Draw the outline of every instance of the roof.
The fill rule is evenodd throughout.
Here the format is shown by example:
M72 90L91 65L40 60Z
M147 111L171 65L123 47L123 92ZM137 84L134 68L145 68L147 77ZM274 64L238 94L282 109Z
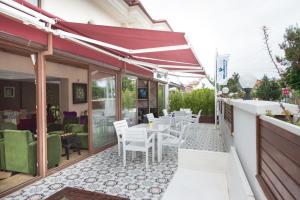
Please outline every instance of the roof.
M14 0L17 2L37 12L56 20L56 23L52 27L61 30L54 35L54 48L65 51L99 61L103 61L112 66L116 66L120 68L124 68L124 62L128 62L124 70L138 71L148 75L152 74L151 69L159 68L174 72L184 72L202 75L205 74L200 62L198 61L187 40L184 33L167 31L163 31L140 29L117 27L106 26L67 22L23 0ZM34 28L25 24L11 21L5 17L0 20L0 30L28 40L45 45L47 40L46 32ZM103 50L111 52L103 54ZM78 51L79 45L82 49ZM111 53L115 55L110 56ZM19 22L21 21L16 17Z
M157 20L153 19L146 9L145 8L141 2L142 1L136 0L124 0L127 4L129 6L139 6L141 9L153 23L164 23L169 27L171 31L173 31L172 27L170 25L167 20L163 19Z

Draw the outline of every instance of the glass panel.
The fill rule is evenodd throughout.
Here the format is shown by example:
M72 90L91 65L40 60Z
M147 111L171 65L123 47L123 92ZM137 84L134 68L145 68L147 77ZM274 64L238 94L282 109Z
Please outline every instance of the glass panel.
M161 116L163 115L162 110L165 109L165 85L159 84L158 89L158 107L159 115Z
M37 144L36 121L36 87L35 83L36 79L35 73L29 57L22 56L2 51L0 51L0 193L1 193L16 186L32 179L36 176L38 170L37 167Z
M154 82L151 81L150 84L150 92L149 96L150 100L149 104L150 106L150 113L154 113L152 114L156 117L158 117L158 106L157 97L158 87L158 83Z
M116 138L114 131L113 123L116 119L115 117L116 111L115 104L116 106L115 91L115 76L108 75L104 74L97 74L93 76L92 87L92 98L93 120L93 144L94 148L98 148L114 142Z
M126 76L122 78L122 119L126 119L129 125L130 126L135 125L137 122L137 114L136 103L136 99L137 89L136 91L137 83L137 78L132 76Z
M88 71L87 69L79 68L68 65L64 65L56 63L47 62L46 71L47 75L46 84L47 121L47 126L48 170L71 162L88 153L88 119L87 112L88 108L87 95Z
M25 0L28 2L36 6L39 6L39 0Z

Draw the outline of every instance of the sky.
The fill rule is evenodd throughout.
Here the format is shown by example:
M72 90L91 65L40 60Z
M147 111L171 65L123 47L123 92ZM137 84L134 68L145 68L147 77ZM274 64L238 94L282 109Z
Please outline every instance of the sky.
M270 45L275 55L284 55L278 45L283 42L283 38L286 28L292 25L296 25L300 23L300 0L204 0L141 0L141 1L153 19L166 19L175 31L186 32L190 41L207 73L212 77L214 76L216 51L219 54L230 54L228 67L229 75L235 72L239 73L243 76L250 74L260 79L264 74L270 77L278 77L276 70L272 64L264 43L262 28L264 25L268 27L270 38Z

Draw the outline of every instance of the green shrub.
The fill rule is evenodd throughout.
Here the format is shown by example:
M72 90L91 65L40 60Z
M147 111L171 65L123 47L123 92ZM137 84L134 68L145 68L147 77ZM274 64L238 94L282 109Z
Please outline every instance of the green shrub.
M208 89L199 89L197 90L193 90L192 92L188 93L183 93L179 91L174 91L170 92L169 99L170 112L171 111L175 111L180 109L181 108L190 108L194 114L197 114L201 108L203 116L204 115L214 115L215 106L214 103L215 99L214 98L214 90Z

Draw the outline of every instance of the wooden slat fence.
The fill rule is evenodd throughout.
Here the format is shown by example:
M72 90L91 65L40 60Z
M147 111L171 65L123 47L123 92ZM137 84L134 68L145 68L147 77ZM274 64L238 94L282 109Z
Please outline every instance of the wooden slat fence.
M229 127L231 131L232 134L234 131L234 115L233 106L227 103L224 103L224 119Z
M257 179L268 199L274 199L278 200L289 199L300 199L300 136L290 132L258 117L257 120L257 170Z

